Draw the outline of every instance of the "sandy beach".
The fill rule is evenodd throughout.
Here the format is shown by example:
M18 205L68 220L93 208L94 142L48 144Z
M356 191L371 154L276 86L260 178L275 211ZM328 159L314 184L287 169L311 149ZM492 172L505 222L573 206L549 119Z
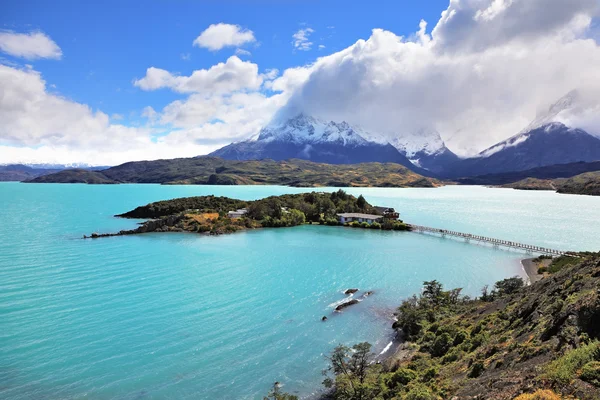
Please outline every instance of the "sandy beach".
M531 284L535 283L543 278L543 275L538 273L538 268L541 266L546 266L546 267L550 264L552 260L548 259L544 259L540 261L533 261L537 258L529 258L521 260L521 264L527 275Z

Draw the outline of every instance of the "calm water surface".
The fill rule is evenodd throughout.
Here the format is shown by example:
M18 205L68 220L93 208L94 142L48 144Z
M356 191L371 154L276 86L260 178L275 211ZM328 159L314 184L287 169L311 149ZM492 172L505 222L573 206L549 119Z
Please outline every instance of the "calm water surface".
M523 272L518 261L523 254L412 233L364 231L333 227L306 226L287 229L254 231L215 238L188 234L152 234L81 241L83 233L116 231L135 226L136 221L115 219L113 215L152 201L184 196L212 194L248 199L306 190L263 186L242 187L131 185L104 186L0 183L0 399L260 399L274 380L286 383L285 389L306 396L318 387L325 362L322 356L339 343L350 344L367 339L380 351L390 342L390 311L404 298L418 291L423 280L438 279L448 287L462 287L467 294L475 295L483 285ZM353 194L363 194L373 204L396 207L407 222L457 230L562 249L600 250L600 198L474 187L447 187L438 189L348 189ZM341 314L333 315L332 310L348 286L375 291L373 296ZM326 323L319 321L322 315L330 316Z

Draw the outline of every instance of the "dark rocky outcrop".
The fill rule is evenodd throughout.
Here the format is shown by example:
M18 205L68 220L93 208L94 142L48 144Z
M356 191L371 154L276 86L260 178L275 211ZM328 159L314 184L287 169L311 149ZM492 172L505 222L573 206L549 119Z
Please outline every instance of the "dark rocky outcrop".
M353 294L359 291L359 289L357 288L350 288L346 290L345 289L344 294L348 295Z
M356 299L352 299L352 300L347 301L340 304L335 308L335 311L339 312L348 307L359 303L360 301Z

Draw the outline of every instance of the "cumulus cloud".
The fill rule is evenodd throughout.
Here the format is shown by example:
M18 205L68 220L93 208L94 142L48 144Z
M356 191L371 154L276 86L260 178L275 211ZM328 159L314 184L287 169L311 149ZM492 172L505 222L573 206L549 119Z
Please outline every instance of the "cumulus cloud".
M52 39L42 32L18 33L10 31L0 32L0 51L16 57L19 57L31 60L43 58L58 59L62 58L62 52L60 48Z
M525 44L532 41L536 41L548 35L562 34L570 38L580 35L589 25L592 16L598 12L599 4L597 0L480 0L451 0L448 9L443 12L441 18L432 33L436 40L436 46L441 49L448 50L468 50L477 51L515 41Z
M292 35L293 40L292 44L296 50L307 51L311 49L313 44L308 37L315 31L311 28L304 28L300 29Z
M451 149L462 155L473 154L518 132L562 96L576 88L587 103L577 115L560 113L560 120L600 135L599 103L600 95L600 48L591 28L598 12L596 0L451 0L448 7L431 30L423 20L413 34L405 37L376 28L368 39L361 40L341 51L318 59L312 64L283 70L260 70L258 65L234 56L209 68L195 71L188 76L154 67L148 68L144 77L134 81L134 85L145 91L167 89L184 96L163 106L147 107L140 112L143 117L141 126L125 126L102 112L62 97L50 91L38 71L5 65L0 67L0 149L3 162L43 160L57 162L80 161L108 164L133 160L191 156L207 153L233 140L240 140L256 134L269 121L302 112L330 120L344 120L390 137L436 129ZM310 47L310 27L293 39L295 48ZM240 46L228 39L220 44L204 41L204 47L215 49L222 45Z
M262 83L262 79L258 72L258 68L257 64L242 60L236 56L232 56L224 63L219 63L207 69L196 70L189 76L179 76L163 69L152 67L147 69L145 77L134 81L134 85L144 90L149 91L164 88L168 88L180 93L205 93L228 92L245 89L256 89L260 87Z
M254 33L250 30L246 30L237 25L220 23L216 24L212 24L205 30L193 41L193 45L214 51L219 50L225 47L238 46L255 41Z
M119 124L111 123L111 117L101 111L94 111L88 106L48 92L46 83L40 73L30 68L22 69L0 64L0 145L1 163L34 162L51 162L55 163L78 162L86 162L98 165L113 165L127 161L171 157L193 156L213 150L215 146L206 146L194 143L184 143L164 137L155 137L156 131L148 127L130 127Z
M321 58L298 75L308 75L287 104L278 114L279 119L301 111L328 119L343 120L392 136L415 132L425 128L438 130L451 149L463 155L473 154L518 132L552 103L573 89L583 88L594 91L596 99L600 97L600 48L594 40L584 36L597 9L595 1L581 0L452 0L431 33L427 33L427 23L422 21L417 32L409 37L402 37L388 31L375 29L367 40L361 40L340 52Z

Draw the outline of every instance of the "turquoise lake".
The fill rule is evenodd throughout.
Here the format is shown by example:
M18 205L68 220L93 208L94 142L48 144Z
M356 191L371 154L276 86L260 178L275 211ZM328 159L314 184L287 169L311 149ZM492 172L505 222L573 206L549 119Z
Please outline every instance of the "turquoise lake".
M406 297L418 292L424 280L439 279L447 288L462 287L466 294L477 295L481 287L507 277L524 274L519 261L525 254L409 232L384 232L335 227L307 226L282 229L267 229L215 237L192 234L154 234L81 240L83 234L131 229L139 221L118 219L112 216L152 201L185 196L213 194L252 200L275 194L302 192L309 190L269 186L241 186L79 185L0 183L0 399L261 399L275 380L284 383L284 390L306 396L318 390L326 362L323 356L339 343L371 342L379 354L392 339L390 312ZM564 250L600 250L600 197L561 195L555 193L451 186L435 189L346 189L354 195L363 194L371 204L395 207L406 222L473 233ZM340 314L332 314L334 305L345 297L341 292L351 286L376 293Z

